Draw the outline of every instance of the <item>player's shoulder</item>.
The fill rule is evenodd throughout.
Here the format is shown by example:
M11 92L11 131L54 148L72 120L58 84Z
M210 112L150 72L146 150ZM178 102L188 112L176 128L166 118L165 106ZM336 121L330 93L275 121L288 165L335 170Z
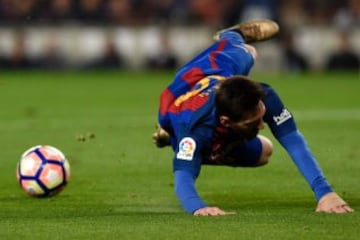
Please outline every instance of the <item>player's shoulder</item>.
M276 90L268 83L263 82L259 82L260 85L265 93L266 97L268 95L270 95L274 93L276 94Z

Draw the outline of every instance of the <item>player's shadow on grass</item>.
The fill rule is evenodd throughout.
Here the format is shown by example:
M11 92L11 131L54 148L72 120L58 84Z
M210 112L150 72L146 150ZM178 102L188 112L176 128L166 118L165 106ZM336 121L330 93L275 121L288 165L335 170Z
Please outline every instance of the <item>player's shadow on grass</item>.
M260 210L275 209L280 210L282 209L287 210L291 209L296 211L299 210L307 210L314 211L317 203L315 199L311 196L303 196L299 197L293 196L284 197L284 196L280 194L278 198L274 198L274 194L272 197L268 197L264 194L256 197L250 196L251 197L244 196L240 194L233 195L229 194L220 194L208 194L204 195L204 199L207 199L207 203L210 205L219 206L226 210L232 210L237 211L254 209L255 210ZM351 197L347 197L347 201L355 210L360 208L360 198Z

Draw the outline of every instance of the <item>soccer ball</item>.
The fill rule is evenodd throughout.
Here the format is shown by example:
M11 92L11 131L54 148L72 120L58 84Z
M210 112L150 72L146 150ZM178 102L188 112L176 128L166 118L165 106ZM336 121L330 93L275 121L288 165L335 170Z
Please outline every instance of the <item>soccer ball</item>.
M46 145L39 145L29 149L22 154L17 166L17 179L24 191L31 196L36 197L44 197L53 196L62 191L69 181L70 173L70 166L65 156L61 151L54 147Z

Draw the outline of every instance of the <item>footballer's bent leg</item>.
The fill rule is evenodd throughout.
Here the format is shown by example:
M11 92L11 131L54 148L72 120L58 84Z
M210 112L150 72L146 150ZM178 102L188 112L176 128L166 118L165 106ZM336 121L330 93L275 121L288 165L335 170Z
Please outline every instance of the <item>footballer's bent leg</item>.
M260 139L262 146L262 151L258 162L256 166L260 166L264 165L268 163L271 155L272 155L273 149L273 145L271 141L267 138L265 136L259 135L258 136L259 140Z
M221 155L221 160L218 161L224 165L236 167L256 167L264 165L269 162L269 159L272 153L273 147L271 141L267 138L261 135L257 135L257 137L249 140L245 140L233 142L228 144L224 146L224 150Z
M220 31L215 34L214 37L215 40L219 40L222 33L233 30L238 31L243 37L246 43L249 43L263 41L273 38L279 31L279 26L276 22L269 20L255 20L247 22L238 24L226 29Z

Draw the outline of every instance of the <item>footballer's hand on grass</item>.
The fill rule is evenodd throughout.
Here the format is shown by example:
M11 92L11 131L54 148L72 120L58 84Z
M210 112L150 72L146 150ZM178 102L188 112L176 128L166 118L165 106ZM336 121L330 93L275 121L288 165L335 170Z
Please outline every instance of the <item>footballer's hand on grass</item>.
M197 210L192 214L195 216L213 216L228 215L235 214L235 212L226 212L217 207L205 207Z
M317 205L316 212L335 213L346 213L355 211L339 196L339 195L334 192L330 192L322 197L319 201Z

